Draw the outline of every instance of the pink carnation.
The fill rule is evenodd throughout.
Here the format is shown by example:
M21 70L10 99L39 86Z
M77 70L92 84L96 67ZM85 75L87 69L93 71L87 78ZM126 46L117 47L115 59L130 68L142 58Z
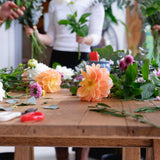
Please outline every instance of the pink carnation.
M127 55L124 57L124 61L126 65L127 66L134 63L134 59L131 55Z
M31 96L34 96L36 98L40 98L42 95L42 90L41 86L37 83L33 83L35 84L31 84L30 87L30 92Z

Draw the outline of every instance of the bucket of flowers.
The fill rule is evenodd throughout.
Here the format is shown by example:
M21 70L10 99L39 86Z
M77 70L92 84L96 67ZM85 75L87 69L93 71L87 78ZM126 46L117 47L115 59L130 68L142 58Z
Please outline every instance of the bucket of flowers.
M160 1L158 0L136 0L140 6L140 10L145 19L144 20L144 21L147 26L148 23L151 27L153 39L153 53L151 58L152 58L157 61L158 64L160 61L160 31L156 30L155 30L152 28L156 25L160 25Z

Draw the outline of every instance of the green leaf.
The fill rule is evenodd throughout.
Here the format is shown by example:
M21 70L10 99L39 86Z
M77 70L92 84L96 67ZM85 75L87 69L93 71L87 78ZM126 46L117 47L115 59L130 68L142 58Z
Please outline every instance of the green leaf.
M147 59L143 65L141 70L142 74L144 80L148 81L149 71L149 60L148 61Z
M9 99L11 100L7 100L6 102L11 104L15 104L21 100L17 99Z
M104 48L97 48L93 50L96 51L97 51L100 57L101 58L105 58L106 60L110 60L110 59L114 61L115 57L117 57L117 56L116 52L115 54L111 45L109 45Z
M33 105L37 104L36 101L35 97L33 95L32 97L28 99L20 104L16 105L19 106L24 106L29 105Z
M59 23L57 24L62 25L70 25L71 24L69 20L61 20L57 22Z
M99 105L109 108L110 108L112 107L104 103L97 103L97 105Z
M45 109L56 109L60 108L56 105L50 105L52 106L48 106L42 107Z
M79 23L83 24L89 20L85 19L91 15L91 13L86 13L82 15L79 20Z
M88 26L87 25L83 25L80 29L78 29L76 33L78 33L76 34L82 37L86 37L88 34Z
M152 112L159 111L160 109L160 108L156 107L141 107L143 108L139 108L134 111L135 112L137 113L142 112L151 113Z
M150 77L152 81L154 85L155 83L155 87L156 86L160 87L160 80L157 76L156 73L152 73L150 76Z
M157 10L157 9L153 7L150 7L146 9L146 12L148 15L149 16L153 15Z
M10 111L14 109L14 107L5 108L5 107L0 106L0 110L5 111Z
M151 97L154 93L155 87L152 83L148 83L140 87L142 89L141 96L142 99L147 99Z
M75 86L70 88L70 93L71 91L72 95L76 95L78 87Z
M5 22L5 29L8 30L10 28L12 21L9 19L8 18Z
M137 65L136 61L134 64L130 64L127 68L125 74L125 82L126 84L130 84L134 82L136 79L138 71Z

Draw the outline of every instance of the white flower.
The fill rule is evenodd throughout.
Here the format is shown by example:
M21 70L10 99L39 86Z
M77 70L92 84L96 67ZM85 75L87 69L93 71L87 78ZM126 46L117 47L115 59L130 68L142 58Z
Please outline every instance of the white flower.
M5 96L5 90L3 89L3 85L1 81L0 84L0 101L3 101L3 99Z
M62 5L67 4L71 2L71 0L54 0L55 2Z
M74 74L74 70L70 68L64 67L66 66L63 67L59 65L55 67L57 68L55 70L59 72L63 75L63 79L66 79L64 80L68 79L72 79L72 77Z
M38 63L35 68L32 68L27 71L25 76L27 76L27 79L30 80L35 80L35 77L37 77L39 73L40 74L42 72L43 72L50 69L51 68L46 65L42 63Z

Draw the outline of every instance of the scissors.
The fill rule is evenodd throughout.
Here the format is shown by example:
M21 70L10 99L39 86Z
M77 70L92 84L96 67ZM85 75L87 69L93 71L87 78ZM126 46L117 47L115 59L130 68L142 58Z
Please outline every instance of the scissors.
M15 118L20 117L23 119L23 122L26 121L40 120L44 118L44 116L42 118L42 115L44 115L42 112L39 112L39 114L35 113L37 110L38 109L30 108L23 112L11 112L13 111L0 112L0 121L8 121ZM31 118L24 118L25 114L26 115L29 117ZM30 116L27 114L31 113L33 114L30 114Z
M23 115L22 115L20 119L21 119L21 122L32 121L36 121L44 119L45 115L41 112L35 111L37 112L30 112Z

